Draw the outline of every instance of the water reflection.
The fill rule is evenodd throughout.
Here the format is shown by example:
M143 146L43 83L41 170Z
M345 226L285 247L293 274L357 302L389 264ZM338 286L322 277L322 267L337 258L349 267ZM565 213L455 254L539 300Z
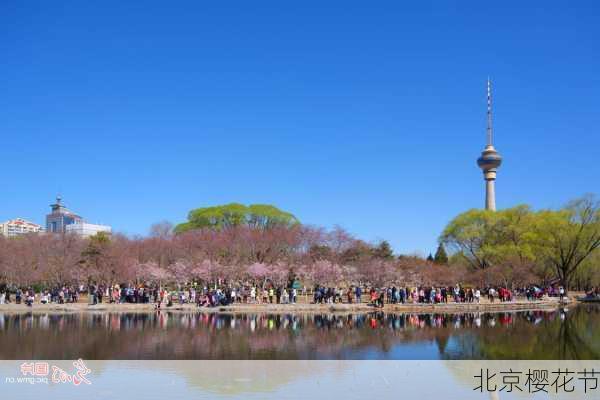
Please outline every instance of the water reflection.
M8 359L170 359L476 359L600 359L600 307L580 306L570 310L493 313L432 314L393 314L379 313L346 315L320 314L214 314L168 313L29 314L0 316L1 358Z

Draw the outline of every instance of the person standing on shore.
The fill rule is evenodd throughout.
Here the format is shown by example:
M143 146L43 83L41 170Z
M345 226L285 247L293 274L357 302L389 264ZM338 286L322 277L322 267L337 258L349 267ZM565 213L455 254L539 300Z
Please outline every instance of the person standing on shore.
M378 294L377 290L375 288L371 288L370 292L371 304L375 306L377 306L379 297Z
M565 301L564 300L565 291L563 286L560 286L559 289L559 301L561 302Z
M385 307L384 306L385 294L383 290L382 290L379 295L378 302L378 306L381 308Z
M493 303L494 301L495 294L495 290L492 286L488 291L488 297L490 302Z
M353 302L353 292L352 287L349 287L346 294L348 304L352 304Z
M288 304L289 302L289 296L288 292L284 287L283 289L280 296L281 302L283 304Z

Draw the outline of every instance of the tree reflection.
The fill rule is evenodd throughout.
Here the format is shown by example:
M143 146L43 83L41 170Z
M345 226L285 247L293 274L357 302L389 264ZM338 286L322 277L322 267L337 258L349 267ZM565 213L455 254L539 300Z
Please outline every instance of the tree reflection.
M600 309L593 306L579 306L572 310L540 311L500 313L424 314L387 314L382 312L366 314L229 314L175 313L20 314L0 316L1 358L6 359L174 359L392 359L437 357L444 359L598 359L600 355ZM411 352L403 351L410 345Z
M471 332L456 336L453 345L442 352L442 358L449 359L531 359L540 360L561 359L584 360L598 359L600 352L600 328L598 324L600 320L600 308L593 306L579 306L570 311L558 310L551 312L532 311L513 314L514 323L504 325L505 329L500 332L493 326L489 325L475 332Z

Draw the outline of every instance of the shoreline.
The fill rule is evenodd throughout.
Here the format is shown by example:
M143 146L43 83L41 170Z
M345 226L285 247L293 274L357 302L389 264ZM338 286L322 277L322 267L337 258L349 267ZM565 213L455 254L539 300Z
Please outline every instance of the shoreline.
M554 298L534 301L520 300L508 302L494 302L468 303L416 304L412 303L400 304L385 304L383 308L371 306L366 303L356 304L339 303L325 304L298 303L294 304L236 304L227 306L207 307L198 307L194 304L174 305L170 307L163 307L160 312L172 313L223 314L294 314L313 313L348 314L381 312L402 314L403 313L448 313L530 311L556 309L562 307L576 305L580 303L574 296L563 303ZM95 305L89 305L85 303L51 304L35 304L31 307L12 303L0 305L0 313L13 314L81 314L114 313L157 313L153 303L141 304L117 304L103 303Z

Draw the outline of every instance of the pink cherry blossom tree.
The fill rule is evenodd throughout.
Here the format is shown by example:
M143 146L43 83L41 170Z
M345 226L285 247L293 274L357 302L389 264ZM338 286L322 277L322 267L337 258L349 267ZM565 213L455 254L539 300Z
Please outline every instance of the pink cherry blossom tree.
M269 273L269 277L274 283L278 285L282 285L286 283L290 275L290 266L282 262L278 262L273 264L268 265Z
M208 283L209 285L213 284L216 285L219 278L219 276L222 272L222 267L219 263L212 261L208 259L205 259L200 262L196 264L192 270L193 276L197 277Z
M301 266L299 270L300 275L316 284L323 285L330 285L334 286L339 284L343 278L343 271L339 264L326 260L318 260L313 263Z
M271 270L263 263L257 263L250 264L246 269L246 273L249 279L255 282L262 282L261 286L264 286L265 281Z
M192 278L192 269L191 264L186 260L179 260L174 263L170 264L167 268L172 278L177 284L180 287Z

